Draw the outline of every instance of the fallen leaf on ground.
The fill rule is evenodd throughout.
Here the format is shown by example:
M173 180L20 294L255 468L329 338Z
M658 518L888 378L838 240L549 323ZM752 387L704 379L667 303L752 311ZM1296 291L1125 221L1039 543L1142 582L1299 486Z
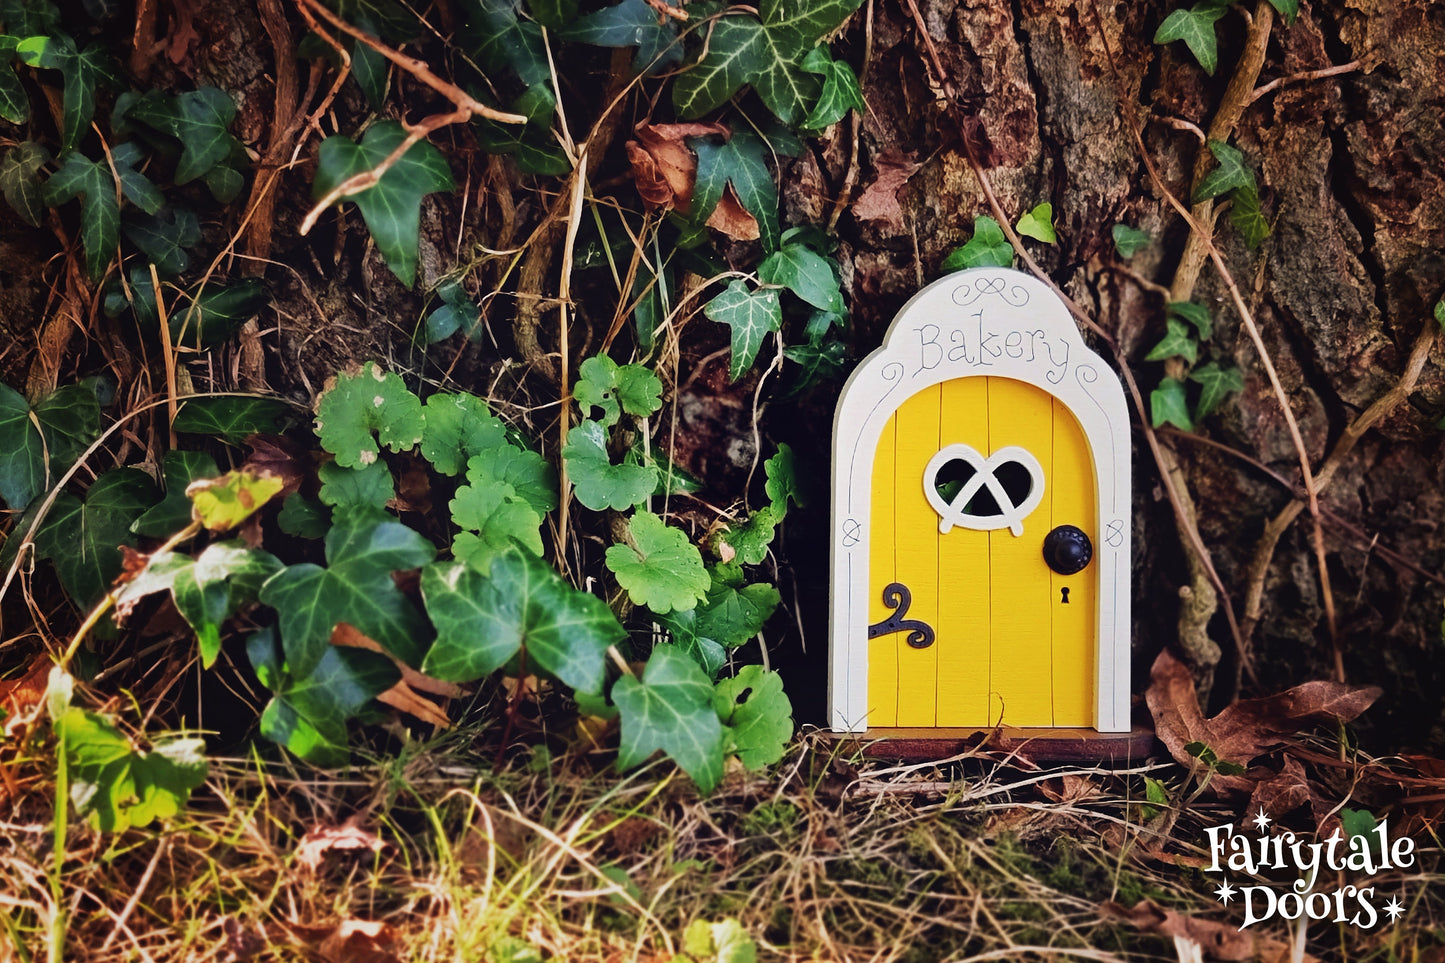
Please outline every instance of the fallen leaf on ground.
M740 203L730 182L724 191L719 203L707 220L706 225L723 233L733 240L758 240L761 235L757 219Z
M653 210L670 206L683 213L688 213L695 185L697 158L684 142L687 137L728 134L727 128L715 123L684 123L680 124L640 124L634 129L635 139L628 141L626 146L637 188L645 203Z
M248 437L244 442L252 452L241 467L260 475L269 475L282 479L283 485L279 495L284 497L298 491L303 481L315 472L315 461L310 452L300 444L284 437L257 434Z
M1276 817L1290 812L1314 799L1305 769L1294 756L1286 756L1281 771L1259 782L1252 793L1246 812L1253 813L1261 811Z
M41 703L46 693L49 675L53 662L49 656L41 654L36 656L25 674L11 679L0 679L0 714L5 716L7 722L18 721L28 714L28 710Z
M296 855L298 864L315 872L320 866L325 855L330 852L363 850L379 854L388 844L373 833L360 827L359 818L353 817L339 826L317 826L308 831L297 846Z
M850 209L857 220L881 222L880 226L895 234L905 230L904 214L897 194L921 165L916 160L916 153L884 150L873 159L877 174L852 204Z
M311 945L316 955L327 963L399 963L399 959L389 948L397 945L398 939L395 929L384 923L349 918L332 927L312 926L293 924L288 927L296 938Z
M376 696L377 701L382 702L423 722L433 725L437 730L449 728L451 724L448 715L435 703L422 697L403 680L399 680L392 687Z
M332 645L357 648L378 653L391 658L402 674L402 681L413 690L447 698L460 698L469 694L469 690L456 684L439 680L424 674L391 656L381 645L348 623L337 623L333 630L330 641Z
M1258 961L1262 963L1285 963L1293 959L1289 944L1263 934L1241 931L1234 924L1203 919L1167 910L1147 899L1130 908L1114 902L1101 903L1100 910L1104 916L1122 921L1140 930L1178 939L1183 938L1199 945L1208 958L1223 961ZM1320 963L1319 958L1305 953L1297 963Z

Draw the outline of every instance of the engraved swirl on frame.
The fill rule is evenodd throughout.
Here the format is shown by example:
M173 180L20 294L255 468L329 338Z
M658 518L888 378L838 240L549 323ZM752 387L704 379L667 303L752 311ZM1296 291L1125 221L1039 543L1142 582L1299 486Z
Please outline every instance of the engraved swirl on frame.
M1012 307L1021 307L1029 303L1030 295L1028 290L1019 284L1011 284L1006 278L985 276L977 279L976 285L965 281L953 290L951 297L955 304L962 306L969 306L985 295L997 296Z
M1104 477L1113 478L1118 469L1112 435L1118 430L1110 416L1109 411L1095 394L1094 385L1100 382L1100 374L1096 366L1088 363L1075 367L1075 379L1091 402L1098 408L1110 432L1110 442L1108 446L1109 470ZM1111 494L1112 509L1117 514L1120 510L1115 487ZM1095 452L1096 459L1100 453Z

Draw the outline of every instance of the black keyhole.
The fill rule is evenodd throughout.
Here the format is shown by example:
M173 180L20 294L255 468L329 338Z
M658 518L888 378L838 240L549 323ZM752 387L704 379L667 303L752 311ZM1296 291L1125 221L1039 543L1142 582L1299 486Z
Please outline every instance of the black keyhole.
M1069 587L1061 587L1061 604L1070 604L1069 593Z

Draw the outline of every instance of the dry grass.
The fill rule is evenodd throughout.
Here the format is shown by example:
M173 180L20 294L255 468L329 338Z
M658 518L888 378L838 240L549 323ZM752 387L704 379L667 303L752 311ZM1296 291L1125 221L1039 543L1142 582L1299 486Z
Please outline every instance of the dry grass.
M1164 910L1239 925L1240 912L1223 910L1210 894L1219 879L1201 874L1205 826L1240 819L1242 803L1151 813L1139 804L1145 771L1181 790L1185 771L1163 764L1120 772L1077 768L1041 774L982 756L945 767L900 767L835 757L823 736L803 737L776 771L761 777L738 772L707 799L664 763L621 777L582 754L547 756L498 772L462 734L454 734L336 778L255 759L217 760L206 788L169 827L108 837L71 825L59 876L53 877L51 810L43 788L33 786L5 824L0 847L0 961L46 959L52 930L65 932L62 960L527 960L671 960L689 923L735 918L757 943L759 959L853 961L1182 959L1171 937L1130 928L1102 912L1099 904L1150 901ZM1397 924L1367 931L1314 923L1304 939L1313 958L1355 960L1439 960L1445 938L1438 841L1416 824L1422 860L1405 876L1382 874L1375 885L1404 894L1410 913ZM1287 960L1291 934L1273 921L1246 932L1260 935L1249 958ZM339 924L371 924L345 944Z

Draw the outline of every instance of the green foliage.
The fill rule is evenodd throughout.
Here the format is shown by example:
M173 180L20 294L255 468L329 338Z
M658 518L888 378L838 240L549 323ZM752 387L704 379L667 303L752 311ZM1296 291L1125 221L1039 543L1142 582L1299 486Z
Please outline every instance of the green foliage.
M247 278L228 284L204 283L197 292L169 292L168 326L173 344L199 350L208 348L228 339L268 301L270 297L261 279ZM159 327L159 315L155 289L147 268L134 268L129 273L129 287L113 282L107 289L103 305L108 315L117 316L129 307L141 323L152 330ZM157 250L158 255L170 257L170 253Z
M323 393L319 401L315 426L322 447L336 456L337 464L350 468L361 467L376 461L379 454L378 442L393 451L406 451L422 442L425 422L422 405L397 375L382 370L373 362L367 362L359 373L338 375L335 384Z
M346 198L357 205L379 251L394 274L410 289L414 281L418 255L421 200L431 192L453 190L454 184L446 160L434 146L424 141L414 144L370 186ZM351 178L374 171L407 138L404 128L394 121L380 121L366 131L359 144L342 135L329 136L320 146L313 192L316 197L322 197Z
M659 480L657 467L624 462L615 465L608 454L605 428L600 422L586 421L569 431L562 452L577 500L594 512L606 509L622 510L642 502L656 490Z
M86 611L104 596L108 587L121 572L123 559L117 547L131 540L131 526L158 498L156 487L148 474L136 468L119 468L103 473L91 486L83 499L68 492L59 493L35 538L36 555L51 560L63 589L79 608Z
M1168 317L1182 319L1192 325L1196 330L1200 339L1207 340L1212 337L1212 318L1207 307L1195 302L1170 302L1166 307L1166 313Z
M709 589L710 581L699 551L681 530L668 526L660 517L648 512L637 512L629 522L630 544L618 544L608 547L605 558L607 567L636 604L645 606L658 614L693 608Z
M1161 24L1153 38L1154 43L1163 44L1182 39L1205 72L1212 76L1218 65L1218 56L1215 24L1226 12L1228 4L1225 0L1200 0L1192 8L1175 10Z
M1057 243L1057 236L1053 226L1053 212L1051 203L1045 202L1022 215L1017 223L1016 228L1021 235L1028 236L1045 243L1052 244Z
M778 290L767 288L750 289L744 281L735 279L729 283L728 287L704 306L704 313L711 320L728 325L731 330L731 356L729 368L730 380L736 381L751 367L766 335L780 330L782 319Z
M233 156L244 153L241 143L228 131L236 115L236 106L230 95L218 88L206 86L174 96L152 90L129 103L122 113L126 119L136 121L180 141L181 154L175 170L174 182L179 185L203 177Z
M754 565L761 564L773 539L776 527L780 519L776 511L770 506L755 511L743 524L730 526L720 535L720 544L726 546L741 564ZM734 560L725 554L724 561Z
M674 65L682 59L682 49L679 43L677 22L669 17L658 15L658 11L645 0L624 0L619 3L584 16L564 28L561 35L565 39L606 47L636 48L632 69L639 72L656 73ZM695 10L697 5L690 5L690 11Z
M845 308L838 280L829 261L802 243L787 243L779 250L770 255L759 265L758 276L763 283L787 288L807 303L820 310L834 314L843 314Z
M1166 321L1166 335L1146 356L1147 361L1157 361L1176 356L1182 357L1191 364L1197 359L1198 344L1190 330L1184 323L1171 318Z
M621 714L621 739L617 761L620 768L629 769L643 762L656 751L662 750L690 775L701 791L710 792L722 778L725 734L713 705L714 688L698 664L676 646L660 645L654 648L640 680L626 675L613 685L612 699Z
M1197 423L1215 411L1229 395L1243 390L1244 384L1242 373L1236 368L1223 368L1216 362L1211 361L1194 369L1190 374L1190 380L1201 385L1202 391L1195 405L1193 420Z
M1271 229L1268 221L1262 211L1257 189L1252 182L1248 187L1234 189L1232 193L1232 205L1229 211L1230 221L1250 249L1255 249L1270 235Z
M1240 188L1253 188L1255 184L1254 174L1245 163L1242 152L1222 141L1208 140L1207 146L1218 162L1217 166L1206 175L1196 188L1193 197L1194 203L1215 198Z
M320 501L336 510L343 518L369 514L378 518L385 515L387 502L395 497L395 484L391 474L384 462L377 461L357 468L345 468L334 462L324 464L317 470L321 485L318 495Z
M232 443L239 442L251 435L259 433L279 434L293 411L289 405L272 399L253 397L194 397L186 400L179 410L171 427L178 432L218 437Z
M686 955L677 957L675 963L756 963L756 947L754 942L735 919L725 919L715 923L698 920L689 926L684 935L684 947Z
M428 398L423 411L420 445L421 454L440 472L450 475L461 474L472 457L506 442L506 427L495 416L484 400L468 393L435 394Z
M535 555L542 555L543 547L540 530L542 515L519 494L513 486L499 480L488 480L461 487L449 505L454 522L465 531L454 539L453 550L456 557L484 574L488 573L494 559L506 551L514 544L522 546Z
M20 394L0 384L0 496L11 510L23 510L78 458L99 433L100 407L94 391L83 385L64 386L31 406Z
M159 190L134 167L144 157L136 145L130 142L113 147L108 156L94 162L74 150L59 157L59 167L45 183L41 196L47 205L56 206L77 196L81 198L81 239L85 252L87 271L94 280L102 277L115 254L119 238L120 212L116 188L118 178L122 195L147 213L156 214L164 202Z
M1111 229L1111 235L1118 253L1121 257L1128 259L1150 244L1153 239L1147 232L1123 223L1114 225Z
M1159 386L1151 392L1151 420L1154 427L1159 427L1165 424L1172 424L1184 431L1192 431L1194 426L1189 411L1184 383L1176 379L1165 377Z
M1299 10L1299 0L1268 0L1276 11L1285 17L1287 24L1292 24L1298 16Z
M803 59L800 66L803 70L822 77L822 90L815 105L801 125L803 129L821 131L842 119L851 110L863 111L866 107L859 82L852 68L846 62L835 60L826 46L821 45L811 50Z
M763 464L766 477L765 491L769 498L773 512L780 518L786 515L789 499L801 508L806 502L799 486L794 455L790 446L784 443L779 445L778 451Z
M436 292L443 304L426 317L423 341L427 344L434 344L446 339L459 330L463 330L469 338L476 338L480 332L481 311L463 286L454 280L448 279L438 285Z
M224 532L238 527L282 489L284 482L280 477L269 473L259 473L243 467L216 478L194 482L186 488L186 495L192 500L194 517L207 531Z
M781 676L758 665L747 665L734 677L718 683L714 695L714 708L725 726L731 751L735 752L745 767L751 770L758 770L779 761L793 732L792 707L783 689Z
M11 66L19 40L17 37L0 35L0 118L16 125L22 125L29 120L29 101L24 86Z
M165 537L185 527L192 520L192 500L186 496L186 486L199 479L216 477L220 472L215 460L205 452L174 450L165 453L162 462L165 497L136 520L131 527L133 532L148 537Z
M604 354L585 359L579 369L579 379L572 392L585 416L590 416L592 407L602 408L601 425L611 427L617 423L623 411L638 417L645 417L657 411L661 406L662 382L644 366L632 364L619 366Z
M1242 775L1246 770L1244 766L1237 763L1220 760L1214 750L1202 742L1196 741L1187 744L1182 748L1191 756L1198 759L1208 769L1221 775Z
M189 265L188 250L200 240L201 233L199 222L194 213L186 209L170 208L153 215L129 212L122 218L122 232L157 269L158 274L163 277L175 276L185 271ZM131 283L137 283L136 276L142 276L149 282L148 272L134 270Z
M40 226L44 213L43 189L39 174L40 169L51 161L50 153L40 144L27 141L18 144L6 153L4 160L0 162L0 189L11 208L32 226ZM6 76L8 70L0 66L0 77Z
M964 245L952 251L942 261L941 270L948 272L977 267L1012 267L1014 254L1012 247L997 221L988 216L980 215L975 218L973 237Z
M761 242L765 251L775 251L779 245L780 233L777 209L778 202L776 185L765 161L768 147L761 137L739 130L720 144L712 137L689 138L697 159L697 169L692 204L692 217L695 224L704 223L722 199L725 187L730 184L740 203L758 222Z
M95 111L96 95L101 85L118 85L118 77L108 58L95 44L79 50L69 35L57 32L50 36L30 36L20 40L14 49L20 60L28 66L59 71L63 79L63 100L61 149L67 152L77 145L89 126Z

